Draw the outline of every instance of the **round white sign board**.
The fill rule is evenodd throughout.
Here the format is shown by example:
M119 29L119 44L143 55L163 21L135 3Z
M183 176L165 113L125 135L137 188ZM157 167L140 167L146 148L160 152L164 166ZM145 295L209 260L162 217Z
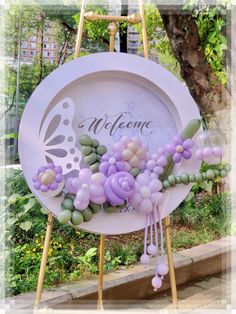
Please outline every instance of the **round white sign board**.
M24 111L21 121L19 135L19 153L23 171L27 182L30 188L45 208L56 216L60 213L62 197L49 198L40 194L33 188L32 177L40 166L51 160L57 165L61 165L63 169L63 174L75 176L79 171L82 158L78 139L81 134L88 134L109 148L124 135L136 135L149 145L151 152L155 152L158 148L171 142L174 134L180 133L190 120L200 118L197 106L185 86L173 75L161 66L153 62L137 56L119 53L100 53L83 57L67 63L54 71L46 78L42 82L33 93ZM105 234L120 234L135 231L145 227L144 215L140 214L135 210L125 210L120 213L108 214L102 211L94 215L90 221L80 224L80 228L91 232ZM162 218L172 212L186 196L191 188L191 185L180 185L168 190L165 200L160 208ZM177 172L198 172L201 163L193 157L181 165Z

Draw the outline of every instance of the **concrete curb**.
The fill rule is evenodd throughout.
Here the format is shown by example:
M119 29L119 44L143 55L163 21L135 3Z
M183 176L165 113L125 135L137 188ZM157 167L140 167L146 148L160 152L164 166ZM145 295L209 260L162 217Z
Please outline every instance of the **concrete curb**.
M230 268L230 261L231 253L236 250L236 236L223 238L206 244L199 245L190 249L187 249L174 254L174 261L177 286L206 276L215 274ZM154 292L150 282L154 273L154 263L148 268L139 264L133 266L128 269L121 269L104 275L104 299L109 300L138 300L150 297L159 292L169 289L170 285L168 274L165 278L163 286L158 292ZM51 307L60 309L60 305L68 303L75 304L82 300L91 300L97 298L97 279L83 280L57 286L49 290L44 290L42 296L41 307ZM35 295L35 293L27 293L11 298L6 299L6 309L13 313L17 309L32 309Z

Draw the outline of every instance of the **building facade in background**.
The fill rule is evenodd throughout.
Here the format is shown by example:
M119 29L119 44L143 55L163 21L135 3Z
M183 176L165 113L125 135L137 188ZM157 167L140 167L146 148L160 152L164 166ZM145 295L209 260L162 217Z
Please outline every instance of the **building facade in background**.
M43 35L42 49L43 55L43 60L46 62L55 63L58 61L59 43L55 40L55 36L51 33L51 30L50 23ZM24 63L32 64L34 60L40 52L41 46L37 32L34 33L34 34L28 37L24 40L22 41L21 46L21 62Z

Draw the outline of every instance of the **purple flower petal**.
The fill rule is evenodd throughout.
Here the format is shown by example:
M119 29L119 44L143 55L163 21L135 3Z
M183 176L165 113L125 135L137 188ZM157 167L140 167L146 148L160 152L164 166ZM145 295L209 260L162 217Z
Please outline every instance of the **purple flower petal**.
M166 144L165 150L166 152L172 155L175 153L175 146L170 144L168 144L167 146Z
M99 171L106 175L107 172L109 167L109 163L106 161L102 162L99 166Z
M124 158L122 158L122 154L119 152L115 152L117 153L114 153L113 157L115 157L116 161L120 161Z
M110 166L107 172L107 175L110 176L113 174L115 174L117 171L116 167L114 165L110 165Z
M102 156L102 161L108 161L110 157L111 157L109 153L107 153Z
M41 188L41 184L38 180L38 182L35 182L33 185L36 190L39 190Z
M54 182L50 184L49 187L50 189L54 191L55 190L58 188L58 184L55 182Z
M58 173L55 178L57 180L55 181L59 183L63 181L63 177L61 173Z
M189 150L185 150L182 154L183 158L188 159L190 159L192 155L192 154Z
M177 145L182 145L183 141L183 139L180 135L176 135L175 137L174 135L173 141L174 139L174 144Z
M116 166L118 171L125 171L126 170L125 165L122 161L117 161Z
M182 155L180 153L176 153L173 155L173 159L174 163L180 163L182 159Z
M186 139L183 143L182 145L184 149L188 149L192 148L194 144L192 140L190 139Z

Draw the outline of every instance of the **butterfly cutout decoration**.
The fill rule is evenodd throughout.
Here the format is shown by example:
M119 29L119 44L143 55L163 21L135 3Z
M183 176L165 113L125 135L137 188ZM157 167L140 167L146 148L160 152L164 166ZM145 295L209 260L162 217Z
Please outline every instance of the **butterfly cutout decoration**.
M82 155L79 149L75 147L76 141L76 135L74 130L72 126L72 122L74 117L75 111L75 107L73 102L71 98L65 98L55 105L47 115L45 119L44 119L40 128L39 137L41 148L45 153L46 162L51 162L62 167L64 175L75 169L80 171L80 162L82 158Z

